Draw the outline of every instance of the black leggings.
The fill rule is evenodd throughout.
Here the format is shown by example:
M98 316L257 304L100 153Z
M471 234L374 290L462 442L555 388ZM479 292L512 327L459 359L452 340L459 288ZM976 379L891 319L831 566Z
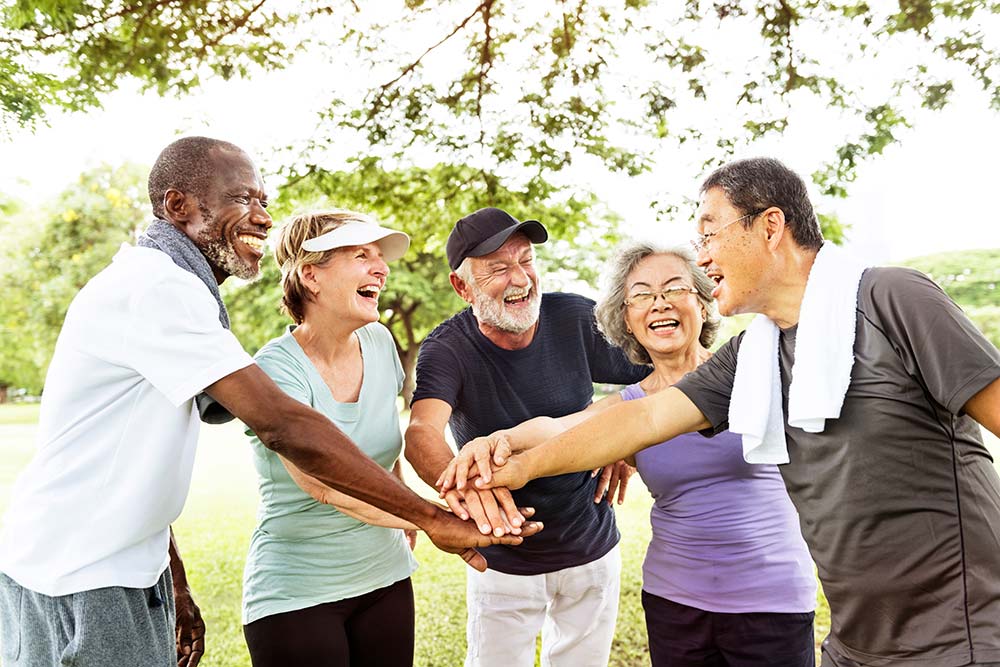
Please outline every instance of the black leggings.
M414 601L411 580L407 578L387 587L356 597L265 617L244 626L244 633L253 667L286 667L290 665L306 665L320 667L411 667L413 663L414 637Z

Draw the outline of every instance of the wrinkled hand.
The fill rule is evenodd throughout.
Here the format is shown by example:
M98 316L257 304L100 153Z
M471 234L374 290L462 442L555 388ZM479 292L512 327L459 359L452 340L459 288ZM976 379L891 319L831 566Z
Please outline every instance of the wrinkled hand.
M629 480L634 473L636 469L623 460L595 470L591 473L593 478L600 472L601 476L596 487L594 498L594 503L600 503L607 491L607 503L613 506L616 493L618 497L618 505L623 504Z
M174 592L176 620L176 646L178 667L196 667L200 661L205 649L204 639L206 628L199 609L195 603L188 588L179 589L175 587Z
M487 482L491 481L492 471L491 463L497 466L502 466L513 451L506 437L497 433L488 435L476 438L465 444L454 459L450 462L437 481L437 485L442 495L453 487L463 492L466 488L468 480L479 475Z
M531 480L529 465L527 463L527 456L531 454L533 450L527 450L512 455L501 465L493 464L491 475L488 481L481 476L473 480L475 487L481 489L495 489L501 487L513 490L521 488Z
M441 494L452 513L464 520L472 519L482 534L499 536L509 534L519 535L525 520L533 514L533 508L518 508L509 490L502 488L483 490L470 487L464 491L450 490Z
M521 535L505 535L499 536L480 533L477 527L445 511L439 511L432 523L424 527L425 532L436 547L446 552L459 554L470 566L480 571L485 571L487 564L486 559L474 548L498 544L517 545L521 543L524 537L528 537L537 533L544 528L540 522L527 521L521 526Z

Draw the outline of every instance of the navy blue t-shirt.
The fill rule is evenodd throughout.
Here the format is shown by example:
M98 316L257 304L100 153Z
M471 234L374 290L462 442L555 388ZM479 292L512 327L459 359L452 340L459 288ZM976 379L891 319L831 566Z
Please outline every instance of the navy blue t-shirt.
M442 399L452 407L451 429L459 448L472 439L541 416L559 417L585 409L592 400L592 382L622 384L637 382L649 373L648 367L630 365L621 349L610 346L596 329L592 300L575 294L551 293L543 294L538 326L531 344L520 350L506 350L497 346L481 333L470 308L439 325L420 346L413 402L427 398ZM605 503L593 503L597 481L588 471L537 479L512 494L518 505L535 507L535 518L545 523L545 529L516 547L494 546L482 549L492 570L521 575L540 574L589 563L605 555L620 540L612 509Z

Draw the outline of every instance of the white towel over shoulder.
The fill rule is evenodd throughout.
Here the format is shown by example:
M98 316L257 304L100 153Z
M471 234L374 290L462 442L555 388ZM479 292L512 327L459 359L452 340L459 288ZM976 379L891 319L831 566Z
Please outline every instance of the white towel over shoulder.
M789 395L788 424L810 432L823 432L826 420L838 418L849 383L854 360L853 350L855 335L858 285L865 267L828 241L820 250L810 271L800 311ZM789 461L784 429L778 352L779 331L777 326L765 316L759 314L750 324L741 343L729 412L729 429L743 436L744 459L749 463L781 464Z

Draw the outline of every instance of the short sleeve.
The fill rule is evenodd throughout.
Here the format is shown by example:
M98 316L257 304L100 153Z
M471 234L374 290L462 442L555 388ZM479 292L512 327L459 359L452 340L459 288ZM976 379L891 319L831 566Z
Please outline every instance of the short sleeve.
M1000 376L1000 352L976 327L958 306L928 277L916 270L900 268L877 269L862 305L864 315L883 331L901 358L907 371L921 383L935 400L953 414L959 414L969 399Z
M304 370L287 352L278 346L264 347L256 356L255 360L263 372L268 375L283 392L302 403L312 407L314 403L313 394Z
M449 404L454 410L457 406L462 385L459 360L452 350L445 344L433 337L423 341L419 351L416 369L416 385L411 404L426 398L434 398L442 400Z
M705 416L712 425L711 433L716 434L728 429L728 417L730 401L735 375L738 350L743 334L741 333L728 341L714 353L712 357L677 382L674 386L687 396Z
M188 274L165 277L133 296L129 304L129 313L123 338L123 357L126 362L177 406L190 399L218 380L253 363L233 334L220 324L218 305L204 285Z

